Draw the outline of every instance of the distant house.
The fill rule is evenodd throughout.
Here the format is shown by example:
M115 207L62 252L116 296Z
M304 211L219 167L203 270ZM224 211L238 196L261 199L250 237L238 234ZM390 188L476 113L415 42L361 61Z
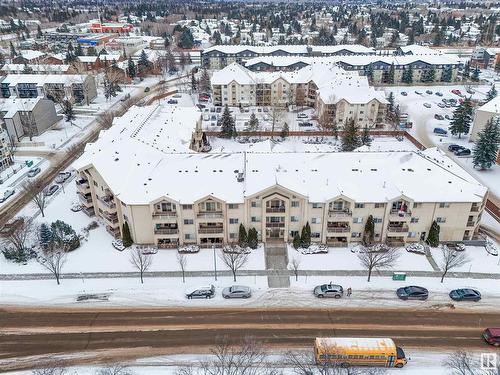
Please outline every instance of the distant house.
M20 50L17 56L12 59L12 63L17 64L37 64L42 62L46 56L47 55L43 52L34 50Z
M0 118L4 123L9 139L13 142L18 142L24 137L29 135L36 136L41 134L47 129L53 125L63 117L58 116L56 112L54 103L50 100L40 97L27 99L21 98L6 99L0 103Z
M13 74L21 74L26 73L26 67L32 72L29 74L67 74L72 72L72 68L68 65L64 64L63 65L41 64L5 64L0 70L4 75Z

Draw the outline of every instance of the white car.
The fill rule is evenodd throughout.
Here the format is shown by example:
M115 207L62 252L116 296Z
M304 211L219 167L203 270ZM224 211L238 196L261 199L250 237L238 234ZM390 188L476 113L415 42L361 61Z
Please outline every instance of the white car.
M430 108L433 106L429 103L424 103L423 105L425 106L423 107Z
M124 247L122 240L118 239L112 241L112 246L116 249L120 251L123 251L125 249L125 245Z
M60 172L57 177L56 176L55 182L61 184L65 182L71 175L71 172Z
M1 203L5 202L8 198L15 194L15 190L6 190L4 193L3 197L0 197L0 203Z
M71 211L74 212L78 212L82 210L84 208L79 204L75 204L71 207Z

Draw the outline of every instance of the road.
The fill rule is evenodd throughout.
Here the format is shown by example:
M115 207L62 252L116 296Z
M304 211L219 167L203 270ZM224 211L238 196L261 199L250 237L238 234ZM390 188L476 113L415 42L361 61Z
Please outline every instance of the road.
M211 345L223 336L231 342L238 342L244 337L250 335L272 348L312 347L313 339L319 336L390 337L403 347L490 350L480 337L483 327L500 326L500 314L494 312L488 313L426 310L412 311L393 310L289 308L264 309L234 308L207 309L185 308L138 308L98 309L92 308L72 309L14 308L6 307L0 310L0 371L32 368L40 365L39 356L66 354L67 365L81 364L87 361L95 362L126 360L162 354L183 353L206 353ZM88 353L99 353L92 357Z

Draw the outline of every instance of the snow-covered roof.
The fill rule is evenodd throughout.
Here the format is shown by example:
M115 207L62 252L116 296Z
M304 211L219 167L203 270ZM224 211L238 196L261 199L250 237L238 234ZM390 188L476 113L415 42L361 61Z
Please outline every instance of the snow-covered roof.
M500 97L498 96L497 96L486 103L477 109L477 111L489 112L490 113L500 114Z
M432 49L428 47L420 45L413 44L413 45L402 46L398 48L405 54L422 55L439 55L443 53L438 49Z
M47 64L31 64L27 66L32 69L32 71L36 73L49 72L67 72L70 66L65 64L61 65ZM4 64L1 70L8 73L14 72L21 72L25 69L26 65L24 64Z
M83 83L87 76L88 75L68 74L9 74L0 82L4 83L8 83L10 86L14 86L20 83L34 83L40 86L47 84L56 83L60 83L68 85L74 83Z
M31 60L43 57L46 55L45 53L40 51L34 50L20 50L19 53L22 57L28 60Z
M77 56L77 60L80 62L85 63L95 63L99 57L97 56ZM104 54L103 56L105 56Z
M164 106L134 107L122 117L117 119L110 129L102 132L95 143L87 145L84 154L72 165L79 171L93 166L116 196L126 204L148 204L165 196L180 203L191 203L209 195L230 203L242 203L245 198L277 185L308 197L311 202L323 202L342 195L359 202L385 202L404 196L418 202L480 202L488 190L445 155L431 151L421 152L354 152L350 153L322 152L270 152L194 153L188 149L190 136L200 114L194 107ZM238 172L244 173L244 182L238 182L237 177Z
M298 55L307 55L311 52L318 53L335 53L344 50L346 50L356 54L365 54L374 53L374 49L359 45L347 45L325 46L292 45L259 46L237 45L215 45L217 46L212 46L204 50L203 53L208 53L214 51L216 51L227 54L238 54L246 51L250 51L260 55L265 55L282 51L286 53Z
M38 104L40 100L47 100L40 97L35 98L13 98L3 99L0 103L0 112L5 112L2 118L11 118L19 111L31 111Z

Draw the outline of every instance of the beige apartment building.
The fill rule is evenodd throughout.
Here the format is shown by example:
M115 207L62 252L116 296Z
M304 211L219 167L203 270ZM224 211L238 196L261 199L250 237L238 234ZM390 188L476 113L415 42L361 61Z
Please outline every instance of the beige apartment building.
M254 72L238 64L234 63L214 73L211 80L214 105L243 106L280 106L285 107L290 105L314 107L317 111L319 122L327 128L335 122L340 128L349 120L353 120L359 126L382 127L388 103L382 90L378 91L369 85L366 77L361 76L356 72L347 72L333 64L312 64L295 71L283 72Z
M214 153L202 154L185 152L167 153L145 142L142 137L151 132L146 122L136 128L125 123L113 127L100 136L96 143L90 145L74 165L79 175L76 182L80 201L86 213L100 217L111 236L120 237L124 222L128 223L135 243L170 248L188 244L210 246L237 241L239 225L257 229L261 242L276 241L289 242L309 222L313 241L335 246L344 246L361 240L366 221L371 214L375 220L375 240L395 245L424 240L434 219L441 227L440 240L445 241L471 240L478 227L488 190L445 155L434 149L419 152L285 153Z

